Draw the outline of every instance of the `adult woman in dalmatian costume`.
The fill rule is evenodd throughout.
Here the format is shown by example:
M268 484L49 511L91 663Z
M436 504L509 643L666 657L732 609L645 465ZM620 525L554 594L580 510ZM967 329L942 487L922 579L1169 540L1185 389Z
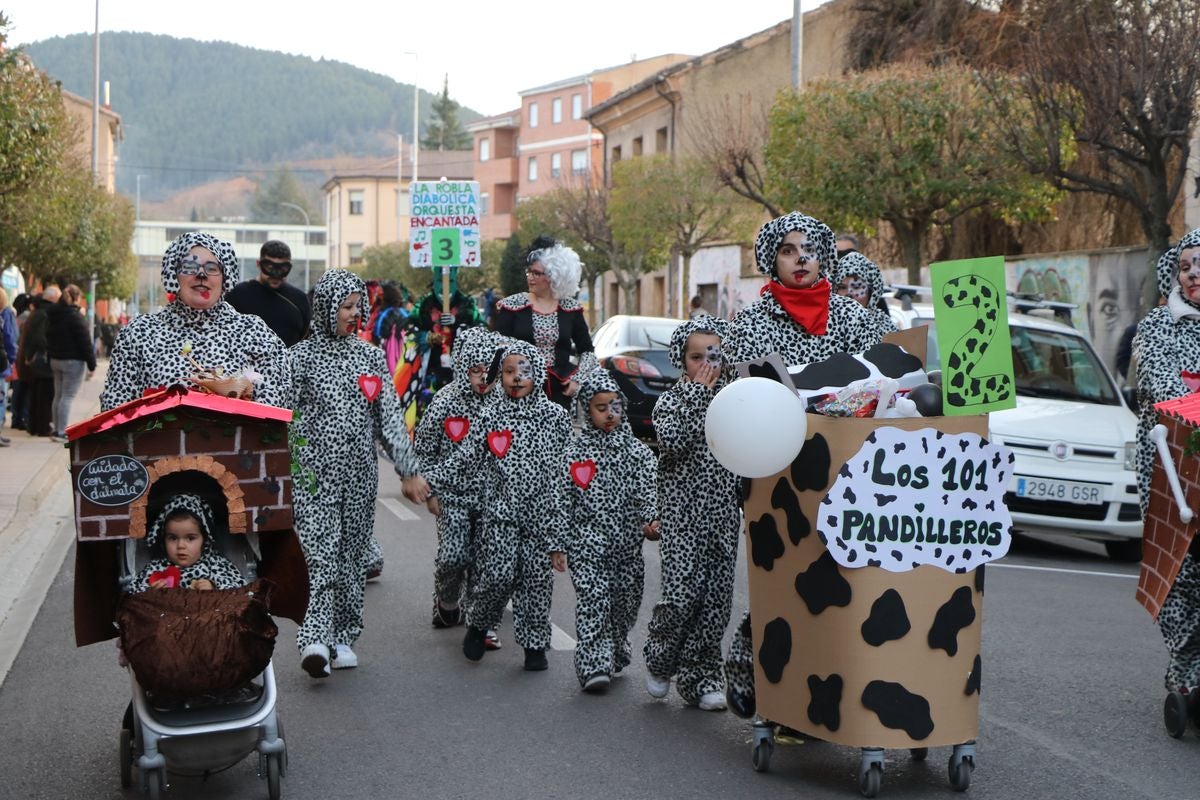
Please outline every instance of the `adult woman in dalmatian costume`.
M1145 516L1156 448L1148 435L1159 419L1153 404L1187 395L1192 391L1183 382L1182 371L1200 372L1200 229L1195 229L1184 236L1177 245L1162 255L1157 266L1158 289L1168 302L1152 309L1138 325L1133 347L1137 358L1137 389L1139 408L1137 467L1140 505ZM1195 539L1160 610L1158 622L1169 652L1169 662L1165 678L1166 688L1171 692L1182 688L1192 690L1200 685L1200 566L1197 561L1200 539Z
M146 390L186 383L197 371L195 364L233 376L248 370L254 374L253 401L275 406L286 406L290 382L289 364L283 343L259 316L241 314L222 299L240 281L240 269L234 248L228 243L202 232L184 233L169 246L162 260L161 278L164 291L175 298L161 311L139 316L121 331L113 350L101 400L102 411L142 397Z
M310 593L306 616L296 635L303 669L315 678L327 677L330 668L339 669L357 666L358 656L351 649L363 628L364 554L373 530L378 481L377 440L404 479L404 494L415 502L424 501L429 493L410 445L396 393L391 388L384 352L355 336L367 310L363 280L347 270L327 270L314 289L311 335L291 348L292 381L291 404L298 417L291 423L297 442L293 453L301 468L293 487L294 517L309 569Z
M564 484L567 524L550 546L555 568L561 570L569 564L577 597L575 671L583 689L592 693L606 690L611 676L631 664L631 647L627 637L638 617L644 586L644 563L642 549L643 537L658 538L657 511L657 463L651 449L635 437L625 412L628 403L612 375L601 367L582 381L574 403L582 431L568 444Z
M581 380L597 367L589 330L582 306L574 298L579 288L581 262L575 251L543 235L534 240L526 254L528 290L498 300L495 328L498 333L534 344L542 354L550 380L545 388L549 398L567 410ZM572 348L578 357L578 367L570 362Z
M737 361L753 360L777 351L787 366L817 362L839 353L861 353L880 341L884 332L874 310L865 308L854 298L835 293L825 276L838 271L834 234L824 223L796 211L763 224L756 239L755 253L758 270L771 278L761 291L760 299L737 314L730 325L730 345ZM747 612L735 632L725 664L726 691L730 709L743 717L754 714L754 676L750 616ZM873 270L882 293L882 280L877 267ZM859 270L866 269L857 261Z
M846 296L861 304L873 320L880 336L896 331L897 327L887 310L883 297L886 287L881 271L875 263L857 251L851 251L838 259L829 280L836 295Z
M561 484L571 427L566 412L543 393L546 377L545 361L538 349L528 342L509 340L498 353L500 393L468 433L463 448L424 475L439 497L453 491L465 475L478 475L482 521L467 612L463 651L468 660L478 661L484 656L486 632L498 626L506 603L512 598L515 638L525 651L525 670L547 670L546 650L551 642L550 608L553 584L549 547L552 538L564 524Z
M414 450L421 463L423 472L427 472L449 458L464 444L471 427L479 424L482 412L498 398L486 377L497 349L503 339L482 326L463 329L455 338L453 348L453 380L438 391L424 412L415 433ZM456 484L430 503L435 503L438 546L434 567L434 589L432 623L435 628L447 628L460 624L463 616L461 602L465 594L464 588L474 557L476 532L480 522L479 490L475 474L462 474Z

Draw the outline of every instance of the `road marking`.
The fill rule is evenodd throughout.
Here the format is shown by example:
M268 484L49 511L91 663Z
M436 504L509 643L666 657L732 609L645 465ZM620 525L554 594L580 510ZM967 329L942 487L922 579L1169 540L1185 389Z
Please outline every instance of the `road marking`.
M379 497L379 502L400 519L406 521L419 521L420 517L413 511L407 507L396 498L388 497Z
M1117 573L1087 570L1080 570L1063 568L1043 567L1027 565L1009 564L992 562L987 566L1008 569L1060 573L1118 578L1137 579L1138 575L1134 574Z
M551 649L558 651L568 651L575 650L577 646L577 641L556 624L551 621ZM511 600L505 605L505 610L512 612L512 603Z

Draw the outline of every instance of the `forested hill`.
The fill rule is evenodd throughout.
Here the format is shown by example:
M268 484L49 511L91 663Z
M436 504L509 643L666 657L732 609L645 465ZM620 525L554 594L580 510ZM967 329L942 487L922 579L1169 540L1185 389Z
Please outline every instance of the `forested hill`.
M111 103L123 119L125 138L120 147L118 188L132 193L136 174L147 175L157 191L193 185L255 168L269 167L297 160L342 155L389 155L395 152L397 132L412 136L412 86L347 64L249 48L228 43L206 42L145 33L118 32L101 34L101 81L111 81ZM36 65L63 83L64 88L90 99L92 92L92 36L77 34L24 45ZM421 117L427 120L432 96L421 91ZM460 108L459 119L464 123L480 116L476 112Z

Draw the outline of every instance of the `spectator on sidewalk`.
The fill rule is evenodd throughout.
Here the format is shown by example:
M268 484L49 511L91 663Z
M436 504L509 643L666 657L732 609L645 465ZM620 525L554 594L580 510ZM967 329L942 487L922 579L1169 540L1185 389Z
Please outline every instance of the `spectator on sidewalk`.
M27 386L28 417L26 429L31 436L51 436L54 432L52 428L52 408L54 396L54 378L48 350L49 308L61 298L61 290L52 284L43 291L22 329L18 347L18 370Z
M8 382L14 372L17 350L17 323L15 313L9 305L6 292L0 287L0 429L2 429L7 410ZM8 447L11 441L0 433L0 447Z
M311 311L308 297L303 291L286 281L292 267L290 247L280 240L270 240L262 245L257 263L260 273L257 279L240 282L226 297L227 302L242 314L254 314L263 319L288 348L294 345L308 333Z
M72 284L67 286L58 302L47 308L48 321L47 342L54 384L54 400L52 408L53 440L65 442L71 405L85 376L90 380L96 370L96 357L86 321L79 306L83 294L77 285Z
M28 426L28 408L29 384L27 380L22 380L20 369L16 366L19 362L21 333L25 323L32 312L32 297L25 293L20 293L13 302L13 309L16 313L17 349L18 356L13 365L13 374L9 381L12 385L11 410L12 416L11 427L15 430L26 430Z

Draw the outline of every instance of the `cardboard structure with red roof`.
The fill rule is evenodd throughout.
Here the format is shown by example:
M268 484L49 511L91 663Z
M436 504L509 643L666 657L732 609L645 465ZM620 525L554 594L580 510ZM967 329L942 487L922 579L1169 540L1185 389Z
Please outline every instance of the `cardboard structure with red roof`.
M307 573L302 552L292 526L292 465L288 439L291 410L171 386L122 405L68 428L77 539L75 581L76 641L80 646L116 636L112 623L118 599L117 550L125 540L144 538L152 521L154 488L161 480L172 491L194 491L207 496L229 534L267 534L257 540L262 557L258 575L276 583L271 599L271 613L301 621L308 599Z
M1200 517L1182 513L1171 486L1167 468L1156 452L1151 482L1149 502L1144 522L1142 546L1143 557L1136 596L1139 602L1157 619L1161 606L1174 582L1200 524ZM1185 509L1200 509L1200 394L1194 393L1154 405L1166 430L1166 441L1185 502Z

